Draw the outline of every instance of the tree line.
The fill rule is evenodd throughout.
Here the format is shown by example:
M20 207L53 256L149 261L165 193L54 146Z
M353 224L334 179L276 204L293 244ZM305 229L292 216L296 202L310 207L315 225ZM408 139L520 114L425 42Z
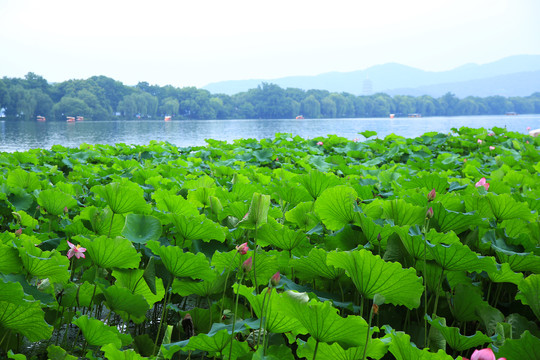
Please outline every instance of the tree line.
M140 82L135 86L128 86L107 76L94 76L85 80L70 80L52 84L42 77L30 72L22 78L0 78L0 116L9 121L35 120L38 115L54 120L65 120L67 116L82 116L88 119L100 120L121 119L156 119L168 115L176 119L272 119L293 118L301 114L306 118L342 118L387 117L391 114L402 116L415 113L425 116L496 115L512 112L520 114L540 113L540 91L526 97L514 97L492 96L483 98L471 96L460 99L450 92L438 98L426 95L418 97L397 95L392 97L382 92L367 96L358 96L348 93L337 93L324 90L304 90L296 88L282 88L272 83L262 83L256 88L233 95L213 94L206 90L190 87L179 88L169 85L165 86L151 85L146 82Z

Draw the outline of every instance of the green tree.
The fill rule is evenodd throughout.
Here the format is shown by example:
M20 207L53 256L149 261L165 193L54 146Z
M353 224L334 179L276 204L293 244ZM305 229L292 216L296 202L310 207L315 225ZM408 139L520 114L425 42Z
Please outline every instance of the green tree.
M92 113L92 109L81 99L69 96L65 96L57 103L53 107L52 111L56 120L65 120L67 116L79 116L90 117Z
M335 118L337 113L337 108L336 104L329 95L321 100L321 115L326 118Z
M314 95L309 95L302 101L301 106L301 112L305 117L310 118L319 118L321 115L321 107L319 102L315 97Z

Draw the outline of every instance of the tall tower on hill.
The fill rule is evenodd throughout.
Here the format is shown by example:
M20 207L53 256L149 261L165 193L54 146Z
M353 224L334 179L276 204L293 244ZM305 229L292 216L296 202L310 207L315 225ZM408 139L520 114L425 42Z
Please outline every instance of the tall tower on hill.
M363 88L362 94L365 95L371 95L373 92L373 84L371 80L370 80L368 76L365 77L367 78L363 81L363 85L362 90Z

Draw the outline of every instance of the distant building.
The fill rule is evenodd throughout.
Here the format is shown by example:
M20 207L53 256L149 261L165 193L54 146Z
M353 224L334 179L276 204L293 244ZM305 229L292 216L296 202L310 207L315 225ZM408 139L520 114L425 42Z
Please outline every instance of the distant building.
M363 82L363 85L362 90L363 88L362 94L365 95L371 95L373 92L373 85L371 80L367 77L366 78Z

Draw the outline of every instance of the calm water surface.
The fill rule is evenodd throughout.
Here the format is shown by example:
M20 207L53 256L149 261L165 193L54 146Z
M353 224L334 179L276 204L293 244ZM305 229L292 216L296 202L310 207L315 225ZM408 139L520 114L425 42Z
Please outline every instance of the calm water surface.
M415 137L431 131L448 133L452 127L458 128L463 126L491 128L495 126L505 127L509 130L525 133L528 126L534 129L540 128L540 115L504 116L427 117L421 118L408 118L316 119L294 120L289 119L275 120L174 120L167 122L160 120L143 120L85 121L73 123L48 121L44 122L16 122L0 121L0 151L12 152L38 148L50 149L54 145L58 144L68 147L77 147L82 144L114 144L119 143L143 145L148 144L151 140L166 141L181 147L190 146L205 145L205 139L213 139L231 142L236 139L245 138L273 138L276 133L288 133L306 138L311 138L333 134L350 139L358 138L363 139L358 133L367 130L377 131L379 138L392 133L406 137Z

